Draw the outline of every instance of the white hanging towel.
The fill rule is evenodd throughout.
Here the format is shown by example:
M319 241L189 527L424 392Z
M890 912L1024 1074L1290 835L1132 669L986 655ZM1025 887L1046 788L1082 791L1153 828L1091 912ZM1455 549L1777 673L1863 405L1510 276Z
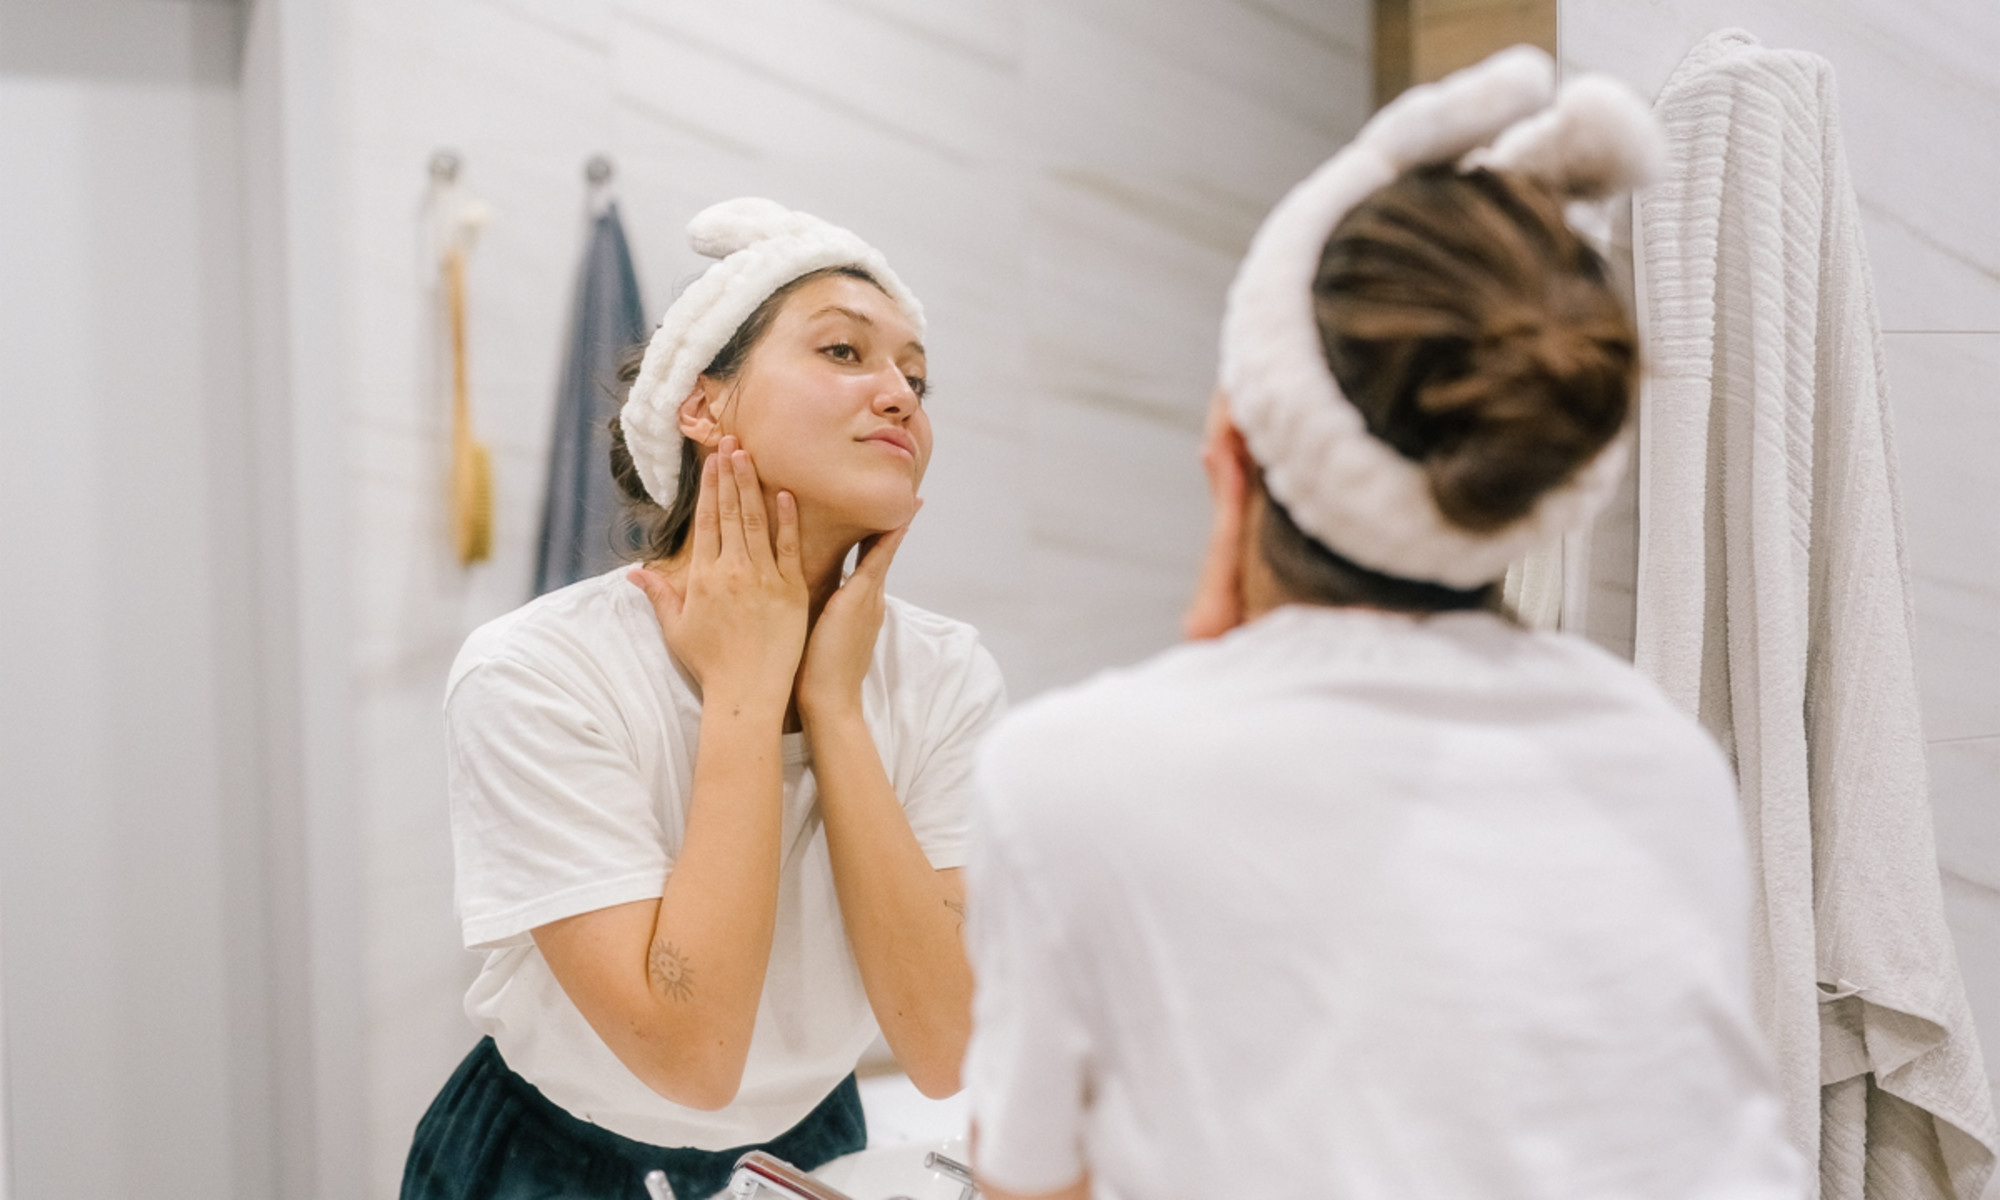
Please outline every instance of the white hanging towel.
M1980 1196L2000 1135L1963 986L1944 919L1929 803L1881 337L1856 204L1839 135L1832 66L1815 54L1767 49L1733 29L1709 36L1674 72L1655 106L1671 142L1668 175L1635 202L1635 271L1650 371L1641 399L1636 662L1733 753L1756 873L1755 970L1761 1017L1775 1049L1796 1141L1819 1158L1822 1200Z

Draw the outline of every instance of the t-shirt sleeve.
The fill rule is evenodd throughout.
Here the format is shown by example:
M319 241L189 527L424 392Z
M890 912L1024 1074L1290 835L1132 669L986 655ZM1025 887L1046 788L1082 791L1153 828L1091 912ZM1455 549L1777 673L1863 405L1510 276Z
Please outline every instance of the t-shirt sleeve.
M965 865L974 757L984 735L1005 711L1006 699L1001 671L990 653L974 639L941 671L923 721L917 769L899 796L913 832L934 868L943 869Z
M457 681L446 701L447 764L456 869L456 894L464 943L472 950L525 942L529 931L550 921L659 894L671 865L657 810L628 748L615 736L616 715L525 663L499 658L482 662Z
M1082 1177L1086 1169L1083 1136L1090 1063L1088 1036L1070 972L1063 922L1035 886L1039 876L995 809L1008 803L982 772L975 810L973 846L968 871L967 949L975 977L974 1026L964 1070L972 1120L977 1128L977 1168L983 1178L1006 1190L1035 1194L1059 1190Z

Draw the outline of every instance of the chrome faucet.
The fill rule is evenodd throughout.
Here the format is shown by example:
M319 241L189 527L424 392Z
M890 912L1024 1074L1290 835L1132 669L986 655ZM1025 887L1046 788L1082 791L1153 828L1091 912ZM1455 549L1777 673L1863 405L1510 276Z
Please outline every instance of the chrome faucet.
M924 1166L945 1175L961 1185L959 1200L977 1200L979 1193L969 1167L947 1156L934 1151L926 1154Z

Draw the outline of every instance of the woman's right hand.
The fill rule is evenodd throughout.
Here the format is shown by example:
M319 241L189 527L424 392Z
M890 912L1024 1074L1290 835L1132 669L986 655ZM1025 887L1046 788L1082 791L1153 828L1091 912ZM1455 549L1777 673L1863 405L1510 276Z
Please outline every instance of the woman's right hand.
M790 694L806 638L808 597L801 564L796 504L789 493L778 494L775 530L766 512L761 487L749 454L728 434L703 465L686 569L678 584L656 569L639 567L626 576L650 598L669 649L702 686L705 707L718 703L776 705L781 716Z

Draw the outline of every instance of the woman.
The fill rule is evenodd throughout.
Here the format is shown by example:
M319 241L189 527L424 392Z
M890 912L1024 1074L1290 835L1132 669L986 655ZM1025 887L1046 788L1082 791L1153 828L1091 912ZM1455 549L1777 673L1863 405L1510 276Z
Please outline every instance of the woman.
M483 1037L420 1123L405 1172L404 1198L642 1197L644 1176L661 1170L681 1200L717 1192L741 1152L760 1146L806 1169L866 1144L852 1068L879 1028L918 1088L935 1097L956 1091L971 989L959 936L966 783L971 744L1003 704L998 671L970 628L885 596L883 580L913 516L931 450L921 309L878 253L847 231L759 199L712 206L689 226L696 248L720 260L680 297L651 340L621 413L612 460L624 486L654 506L649 562L552 593L476 631L453 666L446 707L458 899L466 944L487 954L465 1006Z
M1659 153L1644 107L1603 81L1579 81L1551 107L1552 64L1525 47L1398 100L1277 208L1259 232L1232 290L1223 335L1223 382L1205 448L1217 514L1188 646L1031 705L1001 723L979 758L969 929L978 989L966 1072L976 1127L974 1157L988 1200L1157 1200L1251 1195L1409 1197L1799 1197L1806 1190L1752 1017L1747 965L1748 883L1728 764L1700 728L1630 668L1578 639L1526 631L1497 610L1498 579L1522 551L1583 521L1615 484L1636 367L1636 336L1594 253L1564 224L1563 202L1629 184Z

